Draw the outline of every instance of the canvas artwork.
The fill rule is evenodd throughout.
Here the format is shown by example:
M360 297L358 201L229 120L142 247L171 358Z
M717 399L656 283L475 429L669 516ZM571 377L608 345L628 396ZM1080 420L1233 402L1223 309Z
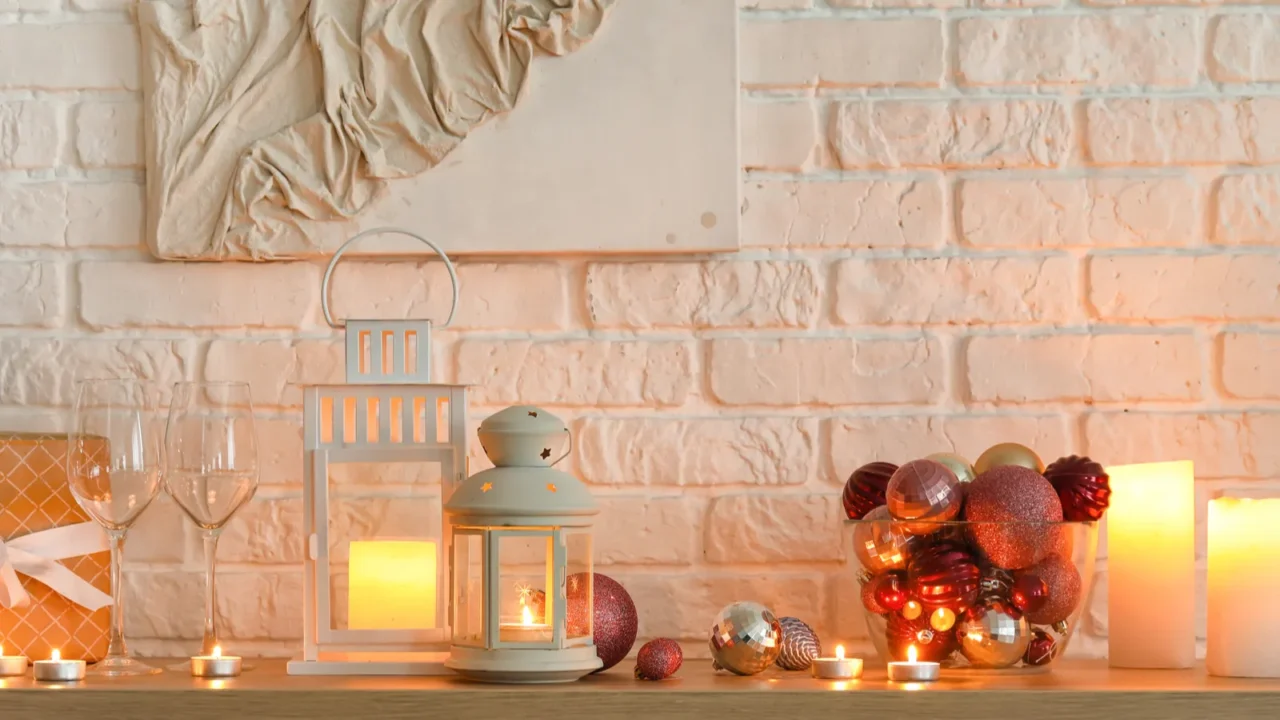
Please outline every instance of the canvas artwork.
M432 239L452 254L558 252L694 252L728 250L738 247L740 175L738 153L737 0L195 0L187 5L147 0L140 5L146 106L148 236L154 255L177 260L267 260L329 254L359 230L385 225L403 226ZM390 237L368 247L376 253L403 249Z

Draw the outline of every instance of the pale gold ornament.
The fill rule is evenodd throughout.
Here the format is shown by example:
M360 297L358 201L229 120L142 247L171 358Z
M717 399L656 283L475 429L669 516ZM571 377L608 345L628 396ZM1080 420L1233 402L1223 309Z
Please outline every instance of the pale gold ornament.
M981 454L974 464L975 474L980 475L996 467L1005 466L1018 466L1030 469L1038 473L1043 473L1045 465L1038 455L1032 449L1017 443L1003 443L993 446Z
M1012 666L1022 659L1032 638L1032 628L1023 614L1002 600L989 599L978 603L967 611L955 630L962 654L973 666L981 668L1004 668Z
M925 459L932 460L942 464L948 468L954 473L961 484L967 483L972 481L976 475L974 467L968 460L961 456L953 453L940 452L928 455Z

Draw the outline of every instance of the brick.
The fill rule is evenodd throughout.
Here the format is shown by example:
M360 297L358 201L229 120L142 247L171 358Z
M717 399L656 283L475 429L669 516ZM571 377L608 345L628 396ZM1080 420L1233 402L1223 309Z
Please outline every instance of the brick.
M1034 449L1047 461L1074 451L1066 418L1060 415L994 415L971 413L963 415L920 415L885 417L837 417L829 421L831 461L836 480L842 485L857 467L872 461L902 462L937 452L953 452L974 461L989 447L1002 442L1018 442Z
M712 498L707 515L705 558L709 563L753 563L819 561L836 561L845 559L846 545L842 540L843 514L839 496L834 494L818 495L765 495L731 494Z
M250 384L252 401L259 407L300 407L302 403L301 385L342 383L345 379L345 354L343 342L335 340L214 340L209 346L204 368L204 379L211 381L244 381Z
M41 183L9 186L0 186L0 208L4 209L0 216L0 247L61 247L64 243L67 225L67 199L65 186L58 183Z
M88 11L126 10L131 8L137 4L138 0L71 0L72 7L77 10Z
M51 12L60 9L60 0L0 0L0 12Z
M15 405L69 406L73 400L73 381L80 378L101 377L136 377L154 382L167 391L175 382L188 379L195 356L195 341L174 341L131 339L66 339L9 337L0 341L0 403Z
M296 641L301 638L304 625L302 604L299 600L303 595L303 574L291 569L286 571L264 571L220 573L218 579L218 614L222 621L221 630L225 637L233 639L267 639Z
M231 563L301 564L306 546L306 535L303 524L303 503L301 498L254 498L237 512L234 522L228 523L219 542L219 561Z
M848 169L945 166L959 168L1057 167L1066 159L1071 143L1071 120L1065 106L1056 101L1028 100L965 100L952 102L925 100L862 100L837 103L830 142L841 167Z
M1075 262L1067 256L1040 257L968 258L855 259L840 262L835 269L835 306L838 322L849 325L992 324L1066 321L1074 316L1077 293Z
M562 273L558 266L550 263L520 264L466 263L458 266L460 297L457 314L452 327L463 329L543 330L564 328L568 321L568 305ZM451 293L449 277L440 261L422 263L350 262L340 265L331 283L333 309L336 316L344 318L430 318L442 326L449 312Z
M819 280L813 265L803 261L728 261L704 263L596 263L588 266L586 288L587 300L592 326L599 328L707 328L810 327L819 314Z
M56 327L61 325L66 306L65 289L65 267L51 262L19 261L15 262L0 262L0 326Z
M1211 47L1208 62L1209 77L1218 82L1244 83L1253 82L1274 82L1280 80L1280 23L1275 13L1250 12L1242 14L1221 15L1216 18L1210 32Z
M744 168L750 169L785 171L801 171L822 167L825 153L821 138L817 108L813 103L793 101L785 102L767 102L744 100L742 108L742 135L741 144Z
M1222 178L1215 191L1215 221L1213 235L1214 242L1235 245L1272 245L1280 243L1280 173L1230 175Z
M1145 255L1099 256L1091 259L1089 267L1090 300L1096 318L1147 322L1164 320L1216 318L1232 320L1271 320L1275 316L1277 289L1280 285L1280 265L1274 255L1242 254L1187 256Z
M610 575L622 583L638 608L645 608L639 619L639 633L645 637L666 637L699 641L696 645L705 645L710 622L720 610L731 603L748 598L766 605L780 616L792 615L816 620L826 616L823 579L818 573L784 572L772 568L763 572L735 573L702 571L692 574L666 572ZM690 642L686 652L692 651L696 644Z
M75 111L77 157L80 165L89 168L141 168L143 160L143 150L141 107L138 102L90 102L79 105Z
M41 100L0 102L0 169L26 169L49 168L59 164L65 129L62 108L58 105Z
M202 572L167 569L158 571L137 570L123 573L125 629L128 638L152 638L197 639L201 637L205 605L204 576ZM218 573L219 596L225 596L227 591L226 580L230 573Z
M161 327L184 328L229 328L262 327L295 328L306 324L318 315L319 269L314 265L292 263L263 265L231 263L214 265L141 262L85 262L80 264L81 319L93 328Z
M656 418L587 418L579 424L577 438L578 470L585 481L594 485L627 486L685 487L749 485L780 486L804 485L815 472L815 452L818 444L817 421L811 418L751 418L660 419Z
M934 338L918 337L909 339L793 338L774 340L718 339L711 342L709 367L711 393L724 404L780 406L807 405L832 406L865 404L930 403L941 398L946 386L946 365L941 344Z
M125 562L148 563L183 563L185 556L187 527L195 527L173 500L161 492L130 528L125 546L124 555Z
M1280 158L1280 98L1136 98L1132 99L1101 99L1089 101L1086 107L1088 156L1094 163L1102 165L1148 165L1250 163L1270 162Z
M742 84L751 88L910 86L939 87L942 81L945 47L941 21L937 18L912 17L884 20L855 20L820 18L786 21L749 21L741 23L742 63Z
M1280 334L1271 333L1231 332L1221 335L1221 381L1223 390L1232 397L1247 399L1280 399L1280 340Z
M959 48L958 80L965 85L1006 85L1081 84L1102 86L1139 85L1187 86L1196 83L1199 66L1200 18L1189 14L1165 15L1072 15L1025 17L977 17L961 19L957 24Z
M74 248L144 248L144 211L143 186L133 183L76 183L66 186L67 211L66 244Z
M523 340L463 340L457 351L458 383L478 386L473 396L478 404L501 404L524 403L573 406L634 406L665 407L683 404L693 387L694 349L687 343L675 341L606 341L584 340L533 341Z
M964 0L827 0L827 4L831 7L839 9L886 8L925 8L929 7L946 8L957 8L965 6Z
M303 481L303 460L304 454L303 431L303 419L299 416L286 417L255 418L255 427L258 438L259 472L259 481L261 485L291 485L300 486Z
M680 497L648 498L641 496L611 496L600 499L601 513L596 519L597 527L608 528L606 532L597 534L595 538L595 562L599 565L688 565L692 563L700 534L703 507L700 501Z
M1195 244L1200 233L1200 192L1194 181L1187 177L1163 178L1097 178L1089 180L1088 241L1093 246L1127 247L1132 246L1182 246Z
M789 182L753 181L745 186L743 245L749 247L826 248L938 247L945 241L946 206L941 179L935 176L917 180L897 181Z
M1280 432L1280 414L1265 412L1171 413L1127 412L1123 413L1097 413L1086 416L1085 433L1089 455L1108 465L1145 462L1163 459L1189 459L1195 462L1196 479L1274 477L1280 474L1280 444L1273 442Z
M1195 400L1200 397L1200 362L1196 338L1189 333L1174 334L983 336L971 338L966 345L966 364L970 400L1006 404L1049 401L1102 402Z
M139 42L136 27L132 24L85 23L53 25L33 24L0 25L0 88L22 88L64 90L91 89L139 89Z

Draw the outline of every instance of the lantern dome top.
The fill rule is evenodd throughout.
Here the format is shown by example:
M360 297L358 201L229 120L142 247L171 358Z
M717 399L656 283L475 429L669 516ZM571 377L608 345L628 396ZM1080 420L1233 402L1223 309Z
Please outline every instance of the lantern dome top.
M496 467L476 474L465 480L445 505L445 510L458 524L513 525L589 525L593 516L599 513L599 506L584 483L568 473L552 468L518 467Z
M535 406L518 405L509 407L490 416L482 422L479 429L483 433L552 434L565 432L565 423L558 417Z

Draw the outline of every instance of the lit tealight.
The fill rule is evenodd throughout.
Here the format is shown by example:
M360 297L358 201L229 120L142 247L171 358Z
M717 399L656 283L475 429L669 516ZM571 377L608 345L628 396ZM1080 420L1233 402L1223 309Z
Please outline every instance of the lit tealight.
M847 680L861 677L864 662L859 658L846 658L843 645L837 645L834 658L814 658L812 665L812 673L814 677L820 679Z
M939 675L940 663L918 660L918 650L914 644L908 647L907 661L892 662L888 663L888 675L890 681L901 683L915 683L936 681Z
M82 660L62 660L59 649L53 649L49 660L38 660L33 663L33 675L36 680L46 682L71 682L83 680L86 672L86 663Z
M0 677L17 676L25 675L27 667L28 661L27 657L23 655L5 656L3 645L0 645Z

